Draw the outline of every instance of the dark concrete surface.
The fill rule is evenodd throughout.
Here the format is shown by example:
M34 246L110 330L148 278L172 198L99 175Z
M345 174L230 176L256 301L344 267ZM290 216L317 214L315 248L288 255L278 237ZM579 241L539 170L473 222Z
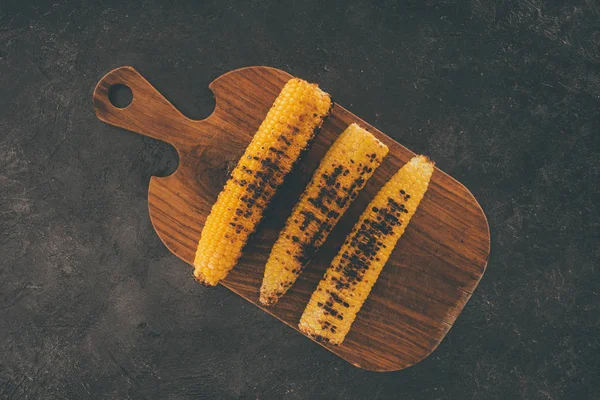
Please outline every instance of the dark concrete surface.
M271 1L207 2L150 0L133 3L103 0L4 1L0 10L0 399L355 399L597 399L600 382L599 220L600 80L600 3L596 1L419 1L279 2ZM167 251L153 231L148 215L146 195L149 176L170 174L178 163L175 151L167 145L100 123L92 111L91 94L95 84L107 71L122 65L133 65L189 117L201 118L209 114L214 104L207 83L231 69L256 64L275 66L320 84L343 105L415 151L430 155L441 168L468 185L488 215L492 236L492 254L483 280L445 340L429 358L406 370L393 373L371 373L353 367L221 287L206 289L191 280L188 267Z

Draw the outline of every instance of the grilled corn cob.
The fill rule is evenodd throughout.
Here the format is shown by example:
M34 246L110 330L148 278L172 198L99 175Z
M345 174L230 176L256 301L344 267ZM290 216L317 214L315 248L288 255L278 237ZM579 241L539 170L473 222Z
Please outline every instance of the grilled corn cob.
M206 285L213 286L226 276L236 263L249 236L255 229L268 203L303 150L307 148L325 118L329 114L333 104L328 94L320 90L317 85L298 79L291 79L285 85L232 173L230 178L214 204L202 230L194 260L194 277Z
M266 266L260 293L260 302L265 305L275 304L292 285L352 202L388 152L388 148L370 133L356 124L351 124L333 144L323 159L294 209L272 250Z
M317 341L337 345L342 343L356 316L370 292L387 260L410 220L427 189L430 178L433 172L433 164L426 156L416 156L399 170L382 188L368 206L358 221L313 294L300 320L299 326L300 330Z

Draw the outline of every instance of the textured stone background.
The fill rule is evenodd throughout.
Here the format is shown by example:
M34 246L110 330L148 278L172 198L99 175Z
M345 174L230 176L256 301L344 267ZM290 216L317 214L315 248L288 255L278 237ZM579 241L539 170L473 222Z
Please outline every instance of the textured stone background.
M600 3L596 1L454 1L366 2L299 1L294 5L273 1L143 1L131 6L122 1L4 1L0 5L0 396L5 399L218 399L322 398L411 399L598 399L600 376L599 226L600 94ZM122 65L133 65L188 116L199 119L209 114L214 104L207 83L230 69L256 64L271 65L321 84L337 101L415 151L430 154L438 166L468 185L488 215L492 236L492 253L484 279L445 340L429 358L409 369L393 373L371 373L353 367L221 287L209 290L192 282L187 266L167 251L153 231L148 217L146 195L149 176L170 174L177 166L177 154L168 145L103 124L95 118L90 100L94 85L107 71Z

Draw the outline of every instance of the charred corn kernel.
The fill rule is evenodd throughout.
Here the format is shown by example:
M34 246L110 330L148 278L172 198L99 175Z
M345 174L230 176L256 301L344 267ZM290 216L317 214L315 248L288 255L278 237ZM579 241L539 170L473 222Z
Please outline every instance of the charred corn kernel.
M259 299L263 305L274 305L293 284L311 258L325 241L328 235L371 176L388 152L388 148L370 133L356 124L351 124L339 137L330 148L316 170L310 182L287 220L286 224L272 250L266 266Z
M430 178L433 172L433 163L426 156L416 156L398 171L382 188L368 206L358 221L313 294L300 320L299 326L300 330L317 341L337 345L342 343L356 316L370 292L396 244L404 231L427 189Z
M324 119L330 112L333 104L328 94L319 89L317 85L298 79L291 79L285 85L246 150L214 204L202 230L194 260L194 275L197 280L207 285L213 286L223 279L235 265L249 236L255 229L268 203L303 150L307 148Z

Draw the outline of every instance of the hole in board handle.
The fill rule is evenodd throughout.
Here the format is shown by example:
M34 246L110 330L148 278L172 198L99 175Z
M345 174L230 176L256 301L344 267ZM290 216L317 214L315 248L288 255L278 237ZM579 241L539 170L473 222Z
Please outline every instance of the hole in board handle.
M110 87L108 93L109 100L114 107L122 109L128 107L131 103L133 99L133 94L131 89L127 86L123 84L115 84Z

